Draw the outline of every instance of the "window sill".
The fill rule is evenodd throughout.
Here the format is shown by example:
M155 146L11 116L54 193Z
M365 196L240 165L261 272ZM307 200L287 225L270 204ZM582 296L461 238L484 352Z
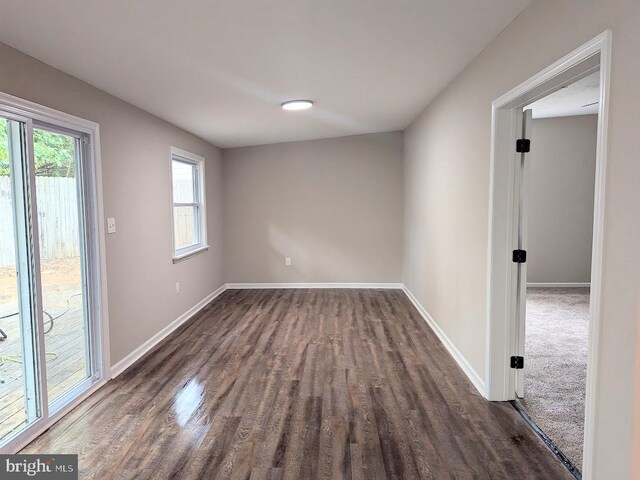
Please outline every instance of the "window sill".
M204 245L196 248L192 250L174 256L172 260L174 264L182 261L192 256L202 252L208 250L209 246L208 245Z

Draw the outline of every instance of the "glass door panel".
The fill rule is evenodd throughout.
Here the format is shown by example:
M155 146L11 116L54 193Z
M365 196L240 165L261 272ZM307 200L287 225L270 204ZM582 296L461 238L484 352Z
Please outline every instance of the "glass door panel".
M34 276L33 272L32 243L30 224L30 192L26 146L26 125L22 122L0 117L0 443L18 434L42 415L38 386L39 382L36 318Z
M98 318L99 298L97 275L96 204L93 163L84 163L91 155L92 139L90 135L40 122L0 105L0 453L12 452L31 438L34 432L50 421L52 413L57 412L101 379L100 330L91 326ZM94 265L89 268L89 255Z
M33 136L40 261L40 278L42 293L43 320L48 402L52 405L92 375L90 356L90 334L86 292L85 257L81 163L82 144L81 137L40 127L34 127Z

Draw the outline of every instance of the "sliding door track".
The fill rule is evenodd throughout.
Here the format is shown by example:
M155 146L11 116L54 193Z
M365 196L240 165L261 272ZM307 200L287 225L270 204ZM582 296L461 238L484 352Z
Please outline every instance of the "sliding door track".
M509 402L522 417L530 427L546 445L549 449L561 462L574 477L577 480L582 480L582 476L581 472L558 448L554 443L539 427L529 416L516 399Z

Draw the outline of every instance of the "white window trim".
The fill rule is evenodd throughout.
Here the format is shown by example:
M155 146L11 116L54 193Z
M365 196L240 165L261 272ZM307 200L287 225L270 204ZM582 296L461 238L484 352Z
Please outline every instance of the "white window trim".
M172 228L171 232L172 240L172 262L176 263L208 249L207 236L206 192L205 175L205 158L179 148L172 146L170 150L170 160L169 164L171 175L171 210ZM172 164L174 157L179 157L176 159L197 164L199 193L199 224L200 242L177 250L175 243L175 230L173 181Z

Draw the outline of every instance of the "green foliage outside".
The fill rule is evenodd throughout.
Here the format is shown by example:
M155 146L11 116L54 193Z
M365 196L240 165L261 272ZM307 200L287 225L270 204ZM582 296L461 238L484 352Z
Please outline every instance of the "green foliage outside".
M34 152L36 171L35 176L60 177L75 177L75 141L72 137L34 128ZM7 129L7 121L0 118L0 176L9 176L9 159Z

